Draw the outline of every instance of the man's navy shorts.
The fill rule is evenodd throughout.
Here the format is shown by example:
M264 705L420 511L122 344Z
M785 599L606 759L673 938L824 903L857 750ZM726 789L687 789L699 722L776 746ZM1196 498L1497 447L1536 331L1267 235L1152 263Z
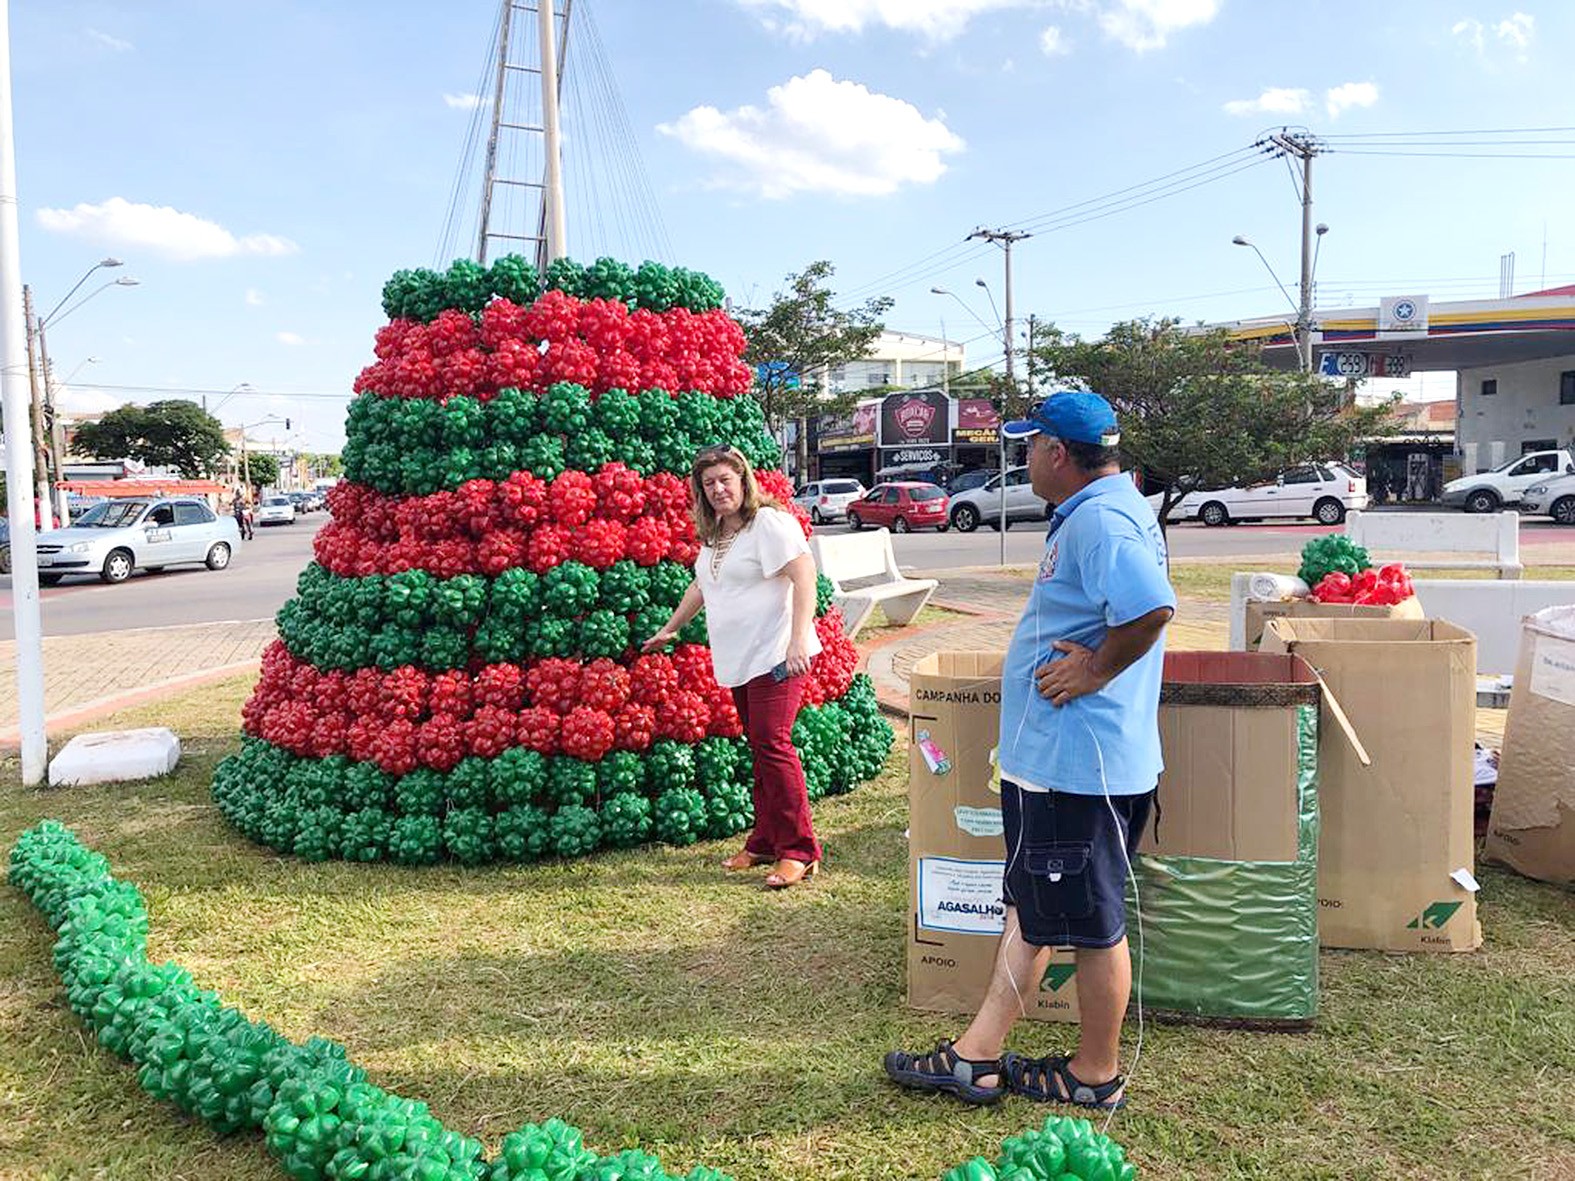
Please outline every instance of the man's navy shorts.
M1156 794L1152 791L1137 795L1085 795L1062 792L1025 791L1007 779L1002 786L1002 810L1007 857L1004 879L1004 901L1016 908L1024 942L1038 946L1109 947L1121 941L1126 931L1125 893L1129 860L1135 857Z

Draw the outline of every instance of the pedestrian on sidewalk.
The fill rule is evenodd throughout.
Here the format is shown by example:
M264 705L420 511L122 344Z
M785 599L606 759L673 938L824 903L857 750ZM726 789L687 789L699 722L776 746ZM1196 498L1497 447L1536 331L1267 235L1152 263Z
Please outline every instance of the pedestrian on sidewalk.
M1176 607L1161 532L1148 505L1119 467L1117 418L1106 399L1090 392L1062 392L1050 396L1029 419L1004 425L1006 438L1030 440L1029 473L1034 492L1057 505L1035 583L1003 664L998 760L1006 857L1003 887L1005 922L985 1000L962 1036L923 1053L892 1051L885 1058L885 1071L902 1087L950 1094L971 1104L993 1103L1007 1093L1108 1111L1126 1103L1119 1059L1120 1032L1130 996L1131 968L1125 929L1125 888L1161 770L1158 712L1164 630ZM1081 1020L1074 1052L1038 1058L1004 1052L1006 1038L1040 984L1052 947L1074 947Z
M805 775L790 733L802 700L805 674L821 646L814 627L816 568L801 526L783 506L760 493L751 464L738 449L723 445L701 449L693 464L690 484L696 530L702 546L695 564L695 577L665 626L641 646L649 653L668 645L704 606L714 673L718 684L730 688L753 757L755 825L743 849L722 863L731 872L774 863L764 883L773 890L794 886L817 872L822 853L813 829Z

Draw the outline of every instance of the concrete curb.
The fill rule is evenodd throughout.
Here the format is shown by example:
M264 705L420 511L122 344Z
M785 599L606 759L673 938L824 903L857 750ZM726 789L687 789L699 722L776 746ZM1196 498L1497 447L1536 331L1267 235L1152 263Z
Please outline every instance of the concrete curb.
M65 731L130 708L188 689L219 681L246 672L260 670L261 659L257 658L184 674L149 685L109 695L46 717L46 737L57 738ZM0 732L0 749L14 751L20 748L19 727L10 727Z

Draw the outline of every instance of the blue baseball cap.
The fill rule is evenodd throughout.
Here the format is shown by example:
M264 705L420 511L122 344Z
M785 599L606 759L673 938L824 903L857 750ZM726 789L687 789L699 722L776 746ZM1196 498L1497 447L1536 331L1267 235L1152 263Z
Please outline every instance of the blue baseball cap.
M1120 438L1119 423L1112 407L1101 395L1087 391L1060 391L1052 394L1034 408L1030 418L1004 423L1000 431L1006 439L1021 440L1040 433L1063 440L1108 447L1118 445Z

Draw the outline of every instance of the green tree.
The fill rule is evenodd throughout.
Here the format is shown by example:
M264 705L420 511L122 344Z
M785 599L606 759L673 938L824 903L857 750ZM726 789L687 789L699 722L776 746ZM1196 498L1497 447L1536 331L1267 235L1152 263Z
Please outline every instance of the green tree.
M1163 492L1159 519L1164 523L1175 503L1191 491L1269 478L1289 465L1346 456L1359 441L1393 432L1391 404L1363 408L1350 404L1345 388L1314 375L1273 369L1263 361L1259 347L1232 341L1224 330L1208 331L1183 328L1175 319L1143 319L1116 324L1100 340L1086 341L1050 327L1033 352L1036 366L1062 383L1096 389L1112 403L1122 422L1121 450L1129 463L1142 471L1149 489Z
M833 264L822 259L785 278L786 287L764 308L742 310L737 314L748 339L745 357L756 373L754 395L760 400L771 428L776 431L791 419L798 422L798 470L801 479L807 468L807 419L811 416L848 410L862 391L849 391L835 397L826 396L825 375L828 368L867 356L884 328L882 318L894 303L890 297L871 298L851 310L838 307L829 283L835 272Z
M326 478L343 477L345 468L340 453L302 453L302 459L306 461L309 471L317 478Z
M243 465L237 465L244 481L248 474L252 485L259 488L276 487L278 483L280 470L278 461L274 455L264 452L248 452Z
M130 458L151 466L173 468L189 479L212 475L220 461L229 451L220 421L192 401L166 400L143 406L128 404L104 415L99 421L80 425L72 447L77 453L107 459Z

